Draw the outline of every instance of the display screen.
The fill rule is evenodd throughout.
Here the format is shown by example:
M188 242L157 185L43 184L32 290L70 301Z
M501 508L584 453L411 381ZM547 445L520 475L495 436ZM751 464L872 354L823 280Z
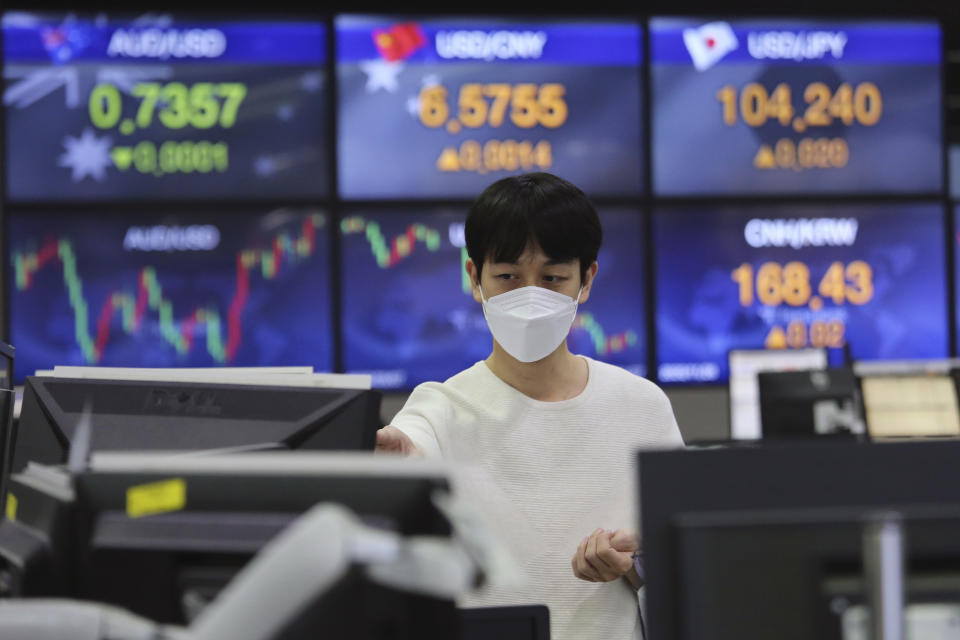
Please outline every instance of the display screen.
M953 200L960 200L960 145L951 145L949 148L949 168L950 182L949 187L950 195Z
M960 339L960 225L960 202L952 204L954 220L954 277L956 308L958 312L956 317L958 325L955 329L959 341ZM957 367L960 368L960 361L957 361Z
M652 169L654 193L666 196L787 194L940 193L943 182L942 137L941 34L937 24L917 22L900 23L801 21L787 19L719 21L663 18L651 20Z
M463 232L465 213L448 210L426 210L395 209L388 211L351 211L341 220L344 363L348 372L371 374L375 388L407 389L427 380L442 381L488 356L493 345L480 304L474 301L470 281L462 267L467 258ZM599 270L588 301L580 306L567 343L571 351L616 364L643 376L646 360L641 216L638 210L617 209L600 212L605 238L598 258Z
M97 216L95 221L80 215L43 215L13 211L8 215L10 335L16 350L16 379L60 365L147 367L283 366L312 364L318 372L333 370L328 218L318 211L278 209L262 214L239 212L217 215L136 215Z
M955 382L950 375L918 374L914 375L861 376L860 382L867 426L871 438L950 437L960 436L960 413Z
M321 22L274 22L204 21L153 14L137 18L57 16L7 12L3 17L4 91L8 196L13 200L38 201L325 196L329 188L325 60L325 28Z
M637 22L532 22L460 18L446 20L343 16L336 19L338 96L339 178L341 194L346 198L439 197L474 197L495 179L522 172L548 171L571 181L592 195L639 195L642 190L641 30Z
M854 360L940 358L948 356L946 269L942 206L930 204L863 206L803 206L660 209L655 213L657 350L659 381L669 383L725 381L728 377L727 356L730 349L825 347L836 351L848 344Z
M730 422L730 439L760 439L762 435L758 373L763 372L790 371L817 369L825 369L828 365L828 354L825 348L810 349L737 349L729 351L728 358Z

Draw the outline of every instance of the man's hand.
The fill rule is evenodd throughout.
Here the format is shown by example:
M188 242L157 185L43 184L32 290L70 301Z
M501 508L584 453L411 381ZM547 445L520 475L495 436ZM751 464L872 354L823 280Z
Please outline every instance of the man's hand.
M629 529L617 529L613 534L611 538L611 546L618 551L625 552L632 554L640 549L639 538L637 532Z
M414 444L410 438L401 431L395 427L388 425L377 431L376 440L375 453L391 453L414 457L423 457L422 451Z
M624 529L613 531L606 531L598 528L594 533L584 539L579 546L572 560L572 566L575 577L592 582L607 582L616 580L627 575L633 568L632 553L639 548L637 533Z

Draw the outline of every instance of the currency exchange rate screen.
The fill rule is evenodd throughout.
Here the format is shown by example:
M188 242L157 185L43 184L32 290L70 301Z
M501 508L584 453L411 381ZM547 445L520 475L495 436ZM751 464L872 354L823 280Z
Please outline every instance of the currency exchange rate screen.
M126 199L256 197L322 197L328 192L328 151L326 131L325 26L321 23L282 21L247 22L186 20L168 16L119 17L82 17L8 12L3 16L3 100L6 117L6 167L9 199L21 201L58 201Z
M333 370L328 218L320 210L278 209L259 213L139 215L135 220L129 215L97 216L96 224L81 215L40 214L15 211L8 218L10 261L7 265L11 340L17 347L17 379L57 365L93 365L139 367L188 367L312 365L319 371Z
M372 374L374 387L405 389L425 381L442 381L490 355L492 342L480 304L474 300L471 281L462 268L467 256L463 232L465 215L455 210L395 208L386 211L354 210L341 220L344 363L347 371ZM580 305L567 341L572 352L616 364L643 376L646 372L646 342L641 215L637 209L609 208L599 212L605 240L598 256L599 270L588 301Z
M651 20L652 165L654 193L669 196L697 195L939 193L943 185L941 79L941 32L935 23L822 22L787 20L702 21L664 18Z
M485 19L408 19L384 17L342 16L336 20L337 43L339 176L341 194L348 198L375 199L398 197L473 197L496 179L521 172L548 171L569 180L594 196L635 196L642 192L641 30L637 22L525 22Z
M867 206L769 206L660 208L655 213L657 346L659 380L680 383L726 381L729 349L826 347L835 355L848 343L854 360L937 358L948 356L947 287L942 204L891 204Z

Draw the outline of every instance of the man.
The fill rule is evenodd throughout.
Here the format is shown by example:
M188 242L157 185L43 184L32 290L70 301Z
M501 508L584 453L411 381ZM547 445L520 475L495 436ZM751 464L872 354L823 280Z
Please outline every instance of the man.
M377 451L443 458L480 470L455 480L456 491L480 510L498 537L507 544L528 580L523 588L482 590L457 604L464 606L500 606L516 604L548 604L553 640L624 640L641 637L636 591L643 582L638 574L637 505L635 454L639 448L671 448L683 444L668 398L657 386L620 368L570 353L565 343L579 304L587 301L598 269L597 257L603 235L599 219L583 191L568 182L544 172L501 179L488 187L472 205L464 230L469 258L465 267L494 339L491 356L442 383L429 382L418 386L392 422L378 432Z

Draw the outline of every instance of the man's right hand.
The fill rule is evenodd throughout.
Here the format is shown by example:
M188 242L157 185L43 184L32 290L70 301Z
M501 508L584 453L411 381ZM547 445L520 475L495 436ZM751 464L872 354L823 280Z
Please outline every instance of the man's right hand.
M377 431L375 453L391 453L414 457L423 457L422 452L412 441L409 437L400 430L390 425L387 425Z

